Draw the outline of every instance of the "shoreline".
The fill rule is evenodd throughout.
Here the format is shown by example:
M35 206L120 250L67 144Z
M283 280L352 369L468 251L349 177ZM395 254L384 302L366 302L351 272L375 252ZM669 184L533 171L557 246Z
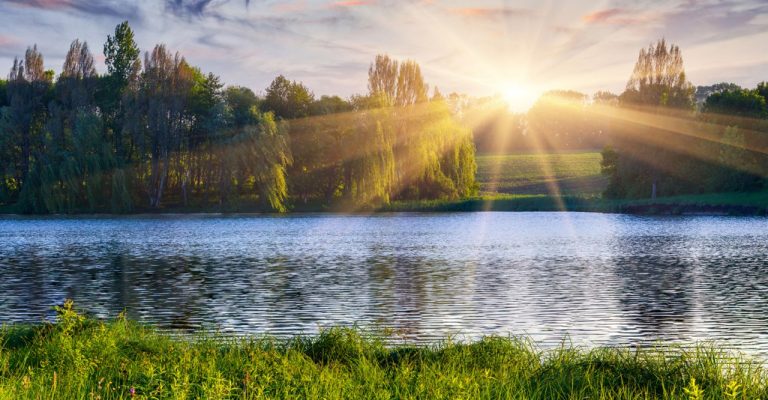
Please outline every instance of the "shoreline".
M0 398L436 398L473 398L482 399L515 398L543 399L560 398L764 398L768 395L768 373L762 361L703 341L692 346L661 343L657 346L628 348L618 347L585 348L564 343L561 347L544 350L525 337L488 336L474 342L455 342L449 338L431 345L386 342L385 337L394 333L367 331L360 328L332 327L313 335L297 335L283 339L267 336L240 338L201 334L184 338L120 317L105 322L79 315L68 301L57 309L56 323L4 326L0 331Z
M265 212L253 207L243 207L231 210L209 209L202 208L198 209L172 207L160 209L140 209L132 213L83 212L60 214L29 214L16 212L11 206L0 207L0 216L37 217L41 216L62 217L95 216L146 216L169 215L189 216L196 215L248 215L283 216L313 214L344 215L361 215L399 213L409 213L481 212L485 211L502 212L587 212L613 214L659 216L768 216L768 196L765 191L758 193L730 193L660 198L655 201L649 199L633 200L614 200L573 196L519 195L502 195L453 200L428 200L404 202L396 202L380 207L364 207L355 209L342 207L323 207L303 206L284 213ZM740 200L738 196L753 196L757 199ZM727 201L711 201L719 197L727 197Z

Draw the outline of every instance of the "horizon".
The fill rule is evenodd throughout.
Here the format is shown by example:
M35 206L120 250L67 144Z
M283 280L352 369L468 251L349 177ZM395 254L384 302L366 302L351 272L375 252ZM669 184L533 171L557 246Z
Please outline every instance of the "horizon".
M205 1L170 0L156 4L144 0L131 5L115 1L39 0L24 2L9 0L0 2L0 19L8 29L0 35L0 64L10 69L14 56L22 56L27 46L37 44L45 59L45 68L59 72L71 40L85 40L94 55L99 73L105 73L102 46L117 24L127 19L133 28L142 54L161 42L187 59L190 64L220 76L226 84L249 87L260 95L277 74L304 83L316 96L337 95L344 97L366 92L367 68L377 53L386 53L397 59L412 59L421 65L427 83L445 93L457 92L476 97L503 95L514 111L525 111L544 91L561 89L581 91L590 95L600 90L621 93L632 71L639 49L663 37L682 48L688 79L696 86L729 81L748 88L763 80L759 74L768 68L768 52L755 50L768 44L768 5L756 1L719 3L707 2L677 2L673 4L632 6L619 2L606 2L599 6L585 6L572 1L559 7L523 5L513 7L505 1L462 2L454 1L422 1L404 5L391 1L325 1L259 2L235 0Z

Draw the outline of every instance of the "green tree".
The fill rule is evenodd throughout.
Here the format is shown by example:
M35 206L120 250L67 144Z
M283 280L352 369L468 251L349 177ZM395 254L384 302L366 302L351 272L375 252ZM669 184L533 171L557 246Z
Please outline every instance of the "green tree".
M38 209L39 199L34 197L31 191L25 189L27 185L37 157L41 154L45 128L46 108L52 76L44 70L42 55L35 45L26 49L24 59L15 59L7 82L8 105L4 110L0 124L0 130L11 147L4 150L9 153L3 157L4 167L3 191L6 198L13 199L19 197L19 201L24 203L23 209Z
M665 39L660 39L657 43L649 45L648 49L641 49L632 74L626 86L626 90L620 97L621 103L633 105L656 106L691 109L694 104L693 100L694 88L687 79L684 68L682 54L678 46L674 45L668 46Z
M127 21L125 21L115 27L114 36L109 35L104 46L104 50L105 62L112 87L117 94L131 82L137 79L141 69L140 51L134 39L134 34Z
M726 114L730 116L737 116L753 118L761 118L766 117L768 110L766 107L766 99L760 95L758 90L729 90L711 94L705 101L703 108L705 113L715 113Z
M350 111L354 108L352 104L338 96L330 96L324 95L319 99L314 101L310 107L310 115L327 115Z
M8 83L6 80L0 79L0 108L4 107L8 105L7 83Z
M756 90L757 94L761 95L768 103L768 82L761 82L757 85Z
M613 135L616 141L615 146L620 158L616 164L606 195L617 195L633 197L647 197L656 198L660 187L664 188L663 193L668 195L686 186L686 177L681 177L669 171L679 171L695 164L694 160L674 149L687 147L676 137L672 137L669 130L655 128L651 125L623 124L628 127L622 132ZM669 45L662 39L645 49L641 49L633 71L624 91L619 97L619 103L626 107L642 107L641 112L648 114L646 118L657 119L669 114L672 109L685 112L693 110L693 86L687 80L681 51L677 45ZM678 142L678 146L671 145Z
M388 106L392 106L396 103L398 84L399 69L398 62L392 59L387 55L376 55L375 61L370 66L368 72L368 88L371 96L380 98L383 103Z
M283 119L292 119L305 117L310 115L310 109L315 97L309 90L309 89L299 82L294 81L290 81L282 75L274 79L266 91L265 97L262 106L264 110L273 112L276 117Z
M409 60L401 62L392 59L387 55L376 55L374 62L370 65L368 73L368 81L369 95L385 106L405 106L428 101L428 87L424 82L420 67L415 61Z
M131 119L127 118L127 114L137 117L138 99L137 95L139 78L141 71L140 51L135 41L133 32L127 20L115 26L114 34L108 36L103 48L107 70L107 74L100 79L97 95L98 104L104 119L104 125L112 139L116 160L116 166L111 178L112 194L111 202L112 212L129 211L133 206L133 200L129 194L133 189L129 187L131 180L126 166L132 161L136 144L130 140L136 137L130 133L137 132L141 121L135 118Z

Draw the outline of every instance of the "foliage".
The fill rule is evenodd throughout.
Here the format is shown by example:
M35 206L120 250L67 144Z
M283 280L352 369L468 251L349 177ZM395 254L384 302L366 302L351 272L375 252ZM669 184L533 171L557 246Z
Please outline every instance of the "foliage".
M690 109L693 104L694 87L687 80L683 65L682 54L678 46L673 44L668 47L665 39L660 39L656 44L652 44L646 49L641 49L632 74L626 86L626 90L620 97L622 103L627 104Z
M376 92L365 96L365 104L326 95L316 101L311 91L301 83L279 76L272 81L262 100L249 89L235 86L225 88L218 77L188 64L182 56L159 44L145 54L142 64L131 27L125 22L119 24L104 46L108 75L98 76L87 43L73 40L58 79L43 69L43 58L35 46L28 49L23 60L15 59L8 82L2 82L8 101L0 110L0 205L28 213L125 212L136 210L161 210L167 207L228 211L247 210L286 212L297 202L319 204L325 207L369 207L403 198L455 198L476 194L474 151L469 131L458 124L441 98L428 103L419 65L411 61L395 64L393 101L399 106L384 109Z
M266 110L274 112L278 118L289 119L299 118L308 116L315 96L302 84L295 81L290 81L281 75L274 79L267 89L262 107Z
M733 83L723 82L707 86L697 86L694 93L695 100L697 104L703 104L711 94L720 93L726 91L739 91L743 89L740 86Z
M379 98L385 106L406 106L427 101L428 86L424 82L419 65L411 60L399 62L386 55L378 55L369 68L369 92L372 97Z
M677 46L669 46L662 40L642 51L626 90L620 97L620 106L609 109L609 129L612 140L612 149L603 153L604 171L610 180L604 195L613 198L642 198L716 192L761 190L768 175L768 161L763 150L768 146L766 101L758 89L744 90L732 84L723 83L699 89L699 94L707 96L699 114L692 112L691 85L685 81L681 52Z
M766 99L756 90L740 90L728 90L715 93L708 96L703 106L704 112L726 114L732 116L738 116L754 118L763 118L768 116L768 107L766 107Z
M534 399L579 398L629 399L642 398L685 398L708 399L735 398L765 398L768 394L766 371L760 364L744 357L730 357L721 349L709 344L686 347L625 349L621 348L597 348L588 350L567 345L549 350L542 350L525 338L489 336L471 343L447 341L421 346L401 344L397 337L360 329L338 328L325 329L316 335L280 339L268 337L238 339L224 336L200 334L181 338L140 325L121 316L108 323L85 318L75 312L70 302L57 309L58 319L55 324L4 327L0 334L0 398L16 399L55 398L98 398L102 399L135 398L470 398L478 399L521 398Z

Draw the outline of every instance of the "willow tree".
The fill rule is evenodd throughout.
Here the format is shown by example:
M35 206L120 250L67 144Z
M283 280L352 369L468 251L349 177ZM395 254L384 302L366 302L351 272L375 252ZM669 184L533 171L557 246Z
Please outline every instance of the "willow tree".
M391 110L373 110L351 115L345 134L344 146L342 185L344 199L350 204L360 207L383 204L388 204L394 193L396 182L395 163L393 147L395 139L390 120Z
M40 189L48 210L52 212L72 212L85 202L89 210L93 211L101 201L105 191L103 185L104 175L114 166L110 143L102 135L101 119L96 107L95 98L97 79L93 56L88 49L87 43L74 40L71 45L64 62L61 73L54 88L54 99L50 102L47 123L47 131L45 161L46 168L42 170Z
M227 188L237 185L240 189L238 195L246 195L250 192L256 194L263 209L281 212L287 211L288 186L286 169L292 160L286 127L283 123L276 122L272 113L261 114L254 107L252 123L241 126L235 127L235 135L223 144L221 156L227 166L224 179L235 184L223 186ZM228 194L222 192L222 196L226 199Z

